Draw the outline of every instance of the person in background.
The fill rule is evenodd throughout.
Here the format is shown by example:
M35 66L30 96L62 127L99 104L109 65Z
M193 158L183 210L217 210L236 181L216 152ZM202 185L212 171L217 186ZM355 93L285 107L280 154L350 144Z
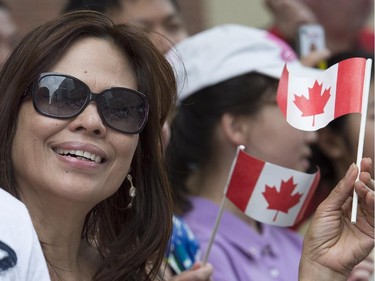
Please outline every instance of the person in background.
M317 132L306 132L295 129L286 122L276 103L276 93L279 79L286 61L296 61L296 55L284 42L262 30L238 25L223 25L202 32L187 39L176 45L167 55L176 71L179 88L179 96L177 113L171 125L171 141L167 151L167 159L170 170L171 185L176 195L175 201L183 217L196 235L201 244L202 252L206 252L229 172L238 145L244 145L246 152L259 159L300 171L306 171L309 166L308 158L311 153L309 146L317 140ZM214 280L234 280L238 281L263 280L298 280L298 263L302 249L302 238L293 231L260 223L246 216L228 201L208 260L215 268L213 276ZM287 251L288 255L281 255Z
M303 24L318 23L322 25L324 29L326 37L326 45L332 56L345 52L352 51L358 51L374 53L374 30L368 26L369 19L374 7L374 0L359 0L355 1L349 0L333 0L329 1L323 0L265 0L264 2L271 14L273 20L272 25L268 27L271 32L288 42L295 50L297 47L296 40L298 27Z
M18 39L18 34L17 27L14 20L10 10L8 6L4 1L0 1L0 71L4 64L10 53L13 49Z
M287 123L276 103L276 95L279 79L286 61L302 70L306 70L297 60L296 55L283 41L265 31L238 25L224 25L207 30L182 41L167 53L167 57L175 69L179 90L177 113L172 123L171 141L167 149L167 158L172 186L179 211L201 243L202 252L206 252L222 198L225 185L238 146L243 144L248 153L259 159L292 169L304 172L310 167L311 145L317 142L317 133L297 130ZM216 268L213 275L214 281L223 280L249 281L254 280L298 280L298 266L302 251L302 238L292 230L264 224L247 217L228 201L208 260Z
M34 228L28 211L25 205L14 197L2 189L0 189L0 277L1 281L12 280L46 281L50 280L46 262L36 233Z
M160 268L172 229L172 201L167 177L164 167L164 153L162 147L162 127L170 109L175 104L176 88L173 72L170 65L143 32L130 26L116 25L103 14L87 11L67 14L56 18L38 27L25 36L10 55L0 75L0 141L2 148L0 155L0 187L25 203L30 214L44 253L52 280L155 280Z
M134 1L130 0L113 0L109 1L97 0L70 0L64 8L63 12L67 12L75 10L84 9L93 10L107 14L111 19L117 23L130 23L140 26L146 30L150 38L160 51L164 53L173 45L188 37L188 33L181 16L180 12L180 8L176 0L138 0Z

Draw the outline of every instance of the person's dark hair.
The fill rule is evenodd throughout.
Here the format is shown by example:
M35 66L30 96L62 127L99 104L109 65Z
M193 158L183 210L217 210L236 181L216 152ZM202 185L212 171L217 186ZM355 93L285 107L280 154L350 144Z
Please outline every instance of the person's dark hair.
M0 75L0 143L2 148L0 154L0 186L18 198L20 198L11 158L11 149L17 125L17 118L25 93L42 72L48 71L68 50L77 41L86 37L100 38L114 44L129 60L137 78L137 90L147 95L150 105L148 122L140 135L138 145L131 164L131 171L134 184L137 188L137 196L131 209L125 210L130 200L128 193L130 186L126 179L112 196L102 201L89 212L85 221L82 238L97 248L102 259L93 279L103 281L108 280L153 280L162 261L163 255L168 243L172 225L172 203L168 181L164 166L164 155L162 147L162 127L174 101L176 93L176 86L172 68L166 60L143 33L133 27L122 25L114 25L112 21L102 14L94 12L83 11L70 13L45 23L26 35L11 54Z
M278 80L253 72L241 75L202 89L183 100L171 125L171 140L167 150L167 160L171 185L174 190L175 202L177 208L176 212L182 214L189 211L191 207L188 197L190 193L185 184L188 177L196 168L204 166L211 159L213 143L212 139L214 130L220 119L226 113L248 116L255 114L259 111L263 103L271 101L275 102L275 95L277 90Z
M105 13L113 9L119 9L124 4L124 0L69 0L63 9L63 13L65 13L77 10L90 10ZM173 5L177 11L181 11L178 3L177 0L167 0L170 1ZM136 0L126 0L129 1L138 1Z

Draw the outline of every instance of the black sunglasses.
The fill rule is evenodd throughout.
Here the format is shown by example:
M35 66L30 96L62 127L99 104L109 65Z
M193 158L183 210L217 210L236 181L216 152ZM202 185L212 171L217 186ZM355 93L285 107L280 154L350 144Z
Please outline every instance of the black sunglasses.
M34 107L36 111L45 116L60 119L67 119L75 117L79 115L91 101L95 101L97 105L99 114L105 125L120 132L130 134L136 134L141 132L146 123L148 116L149 104L145 95L137 91L128 88L118 87L107 89L98 94L92 93L87 85L78 79L68 75L56 73L42 73L33 90L28 92L32 98Z

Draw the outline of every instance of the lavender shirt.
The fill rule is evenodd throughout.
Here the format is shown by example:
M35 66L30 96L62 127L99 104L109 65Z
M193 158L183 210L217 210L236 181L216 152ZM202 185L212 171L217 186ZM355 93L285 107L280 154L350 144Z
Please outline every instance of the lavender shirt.
M262 224L262 234L257 232L241 219L231 213L224 211L221 222L208 258L208 262L213 264L214 269L213 280L218 281L291 281L298 280L298 269L300 257L302 249L302 238L295 232L289 229ZM215 222L219 210L219 206L208 200L197 197L192 197L193 209L184 218L186 222L192 230L200 243L202 255L205 254Z

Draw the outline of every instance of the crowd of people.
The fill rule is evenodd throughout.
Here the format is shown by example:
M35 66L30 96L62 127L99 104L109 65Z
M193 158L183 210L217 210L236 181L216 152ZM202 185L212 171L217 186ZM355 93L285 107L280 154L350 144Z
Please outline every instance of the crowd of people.
M301 131L288 124L276 102L276 93L285 63L293 64L303 71L315 73L314 66L324 58L330 65L350 57L373 58L373 48L367 39L374 35L363 26L371 3L365 0L345 5L341 13L351 32L341 32L327 16L323 9L332 9L325 1L291 0L265 1L274 19L273 27L263 29L235 24L219 25L193 35L188 34L177 0L100 1L96 0L75 1L68 1L60 15L31 30L20 39L7 4L0 2L0 20L10 20L6 32L7 36L0 75L0 192L0 280L152 280L183 281L318 280L369 281L373 275L374 221L374 96L372 71L364 151L360 167L355 165L360 116L355 114L342 116L318 131ZM292 228L269 225L247 216L228 200L213 245L210 240L236 150L241 144L247 153L259 159L304 173L317 164L321 172L320 183L302 220ZM303 23L321 23L327 32L327 49L300 59L293 49L296 29ZM354 190L359 198L356 223L350 222ZM346 10L351 10L361 21L345 19ZM202 255L212 246L206 261Z

